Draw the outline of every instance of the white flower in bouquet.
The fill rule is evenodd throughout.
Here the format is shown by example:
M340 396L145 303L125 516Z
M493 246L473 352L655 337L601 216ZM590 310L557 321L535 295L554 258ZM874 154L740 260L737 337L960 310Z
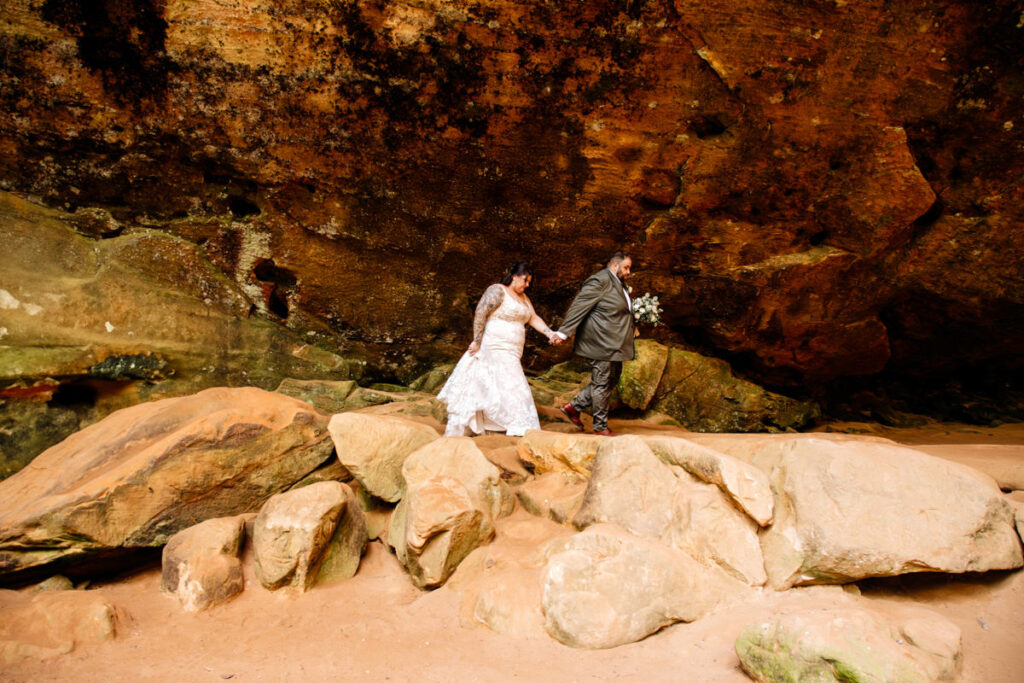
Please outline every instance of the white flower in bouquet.
M660 305L658 297L646 292L644 295L634 300L633 305L634 322L650 324L656 326L661 325L661 316L663 311Z

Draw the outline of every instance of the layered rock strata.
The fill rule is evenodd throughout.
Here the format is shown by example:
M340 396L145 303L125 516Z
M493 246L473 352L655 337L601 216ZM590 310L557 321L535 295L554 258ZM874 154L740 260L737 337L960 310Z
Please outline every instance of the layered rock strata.
M0 186L68 211L80 232L104 239L143 226L191 241L267 318L368 351L380 372L409 382L427 366L456 357L468 338L472 303L511 261L528 257L539 267L534 287L536 308L550 321L562 313L580 282L621 245L637 252L636 289L660 294L670 339L682 336L774 386L799 386L879 373L926 378L932 386L1020 369L1024 288L1020 276L1023 212L1020 27L1018 3L945 0L924 6L881 2L799 4L737 0L584 3L490 2L349 3L180 1L136 3L13 0L0 9ZM166 253L169 273L188 264L189 254Z

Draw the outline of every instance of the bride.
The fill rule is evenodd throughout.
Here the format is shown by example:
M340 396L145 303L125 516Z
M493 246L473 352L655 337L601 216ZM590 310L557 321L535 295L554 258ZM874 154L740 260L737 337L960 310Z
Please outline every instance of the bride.
M473 340L438 395L438 399L447 404L448 418L445 436L464 436L468 433L480 434L486 431L502 431L511 436L522 436L527 429L540 429L539 420L530 389L520 364L525 338L526 323L548 338L549 342L556 345L563 342L535 312L525 292L532 280L532 270L526 262L518 262L509 269L499 284L493 284L485 291L476 308L473 325Z

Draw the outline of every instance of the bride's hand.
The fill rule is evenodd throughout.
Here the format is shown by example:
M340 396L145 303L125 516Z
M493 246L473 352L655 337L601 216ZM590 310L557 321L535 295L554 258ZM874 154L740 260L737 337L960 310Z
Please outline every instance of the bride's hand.
M468 353L471 355L475 355L479 351L480 347L480 343L474 340L468 347Z

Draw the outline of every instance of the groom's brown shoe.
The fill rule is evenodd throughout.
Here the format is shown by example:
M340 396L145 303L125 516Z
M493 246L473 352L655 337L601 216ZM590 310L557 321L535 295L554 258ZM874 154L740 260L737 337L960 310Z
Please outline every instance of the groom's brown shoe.
M574 407L569 402L560 407L560 411L575 425L581 430L581 431L586 429L581 419L579 414Z
M614 437L622 435L621 433L614 432L607 428L602 431L595 431L594 434L596 435L603 436Z

